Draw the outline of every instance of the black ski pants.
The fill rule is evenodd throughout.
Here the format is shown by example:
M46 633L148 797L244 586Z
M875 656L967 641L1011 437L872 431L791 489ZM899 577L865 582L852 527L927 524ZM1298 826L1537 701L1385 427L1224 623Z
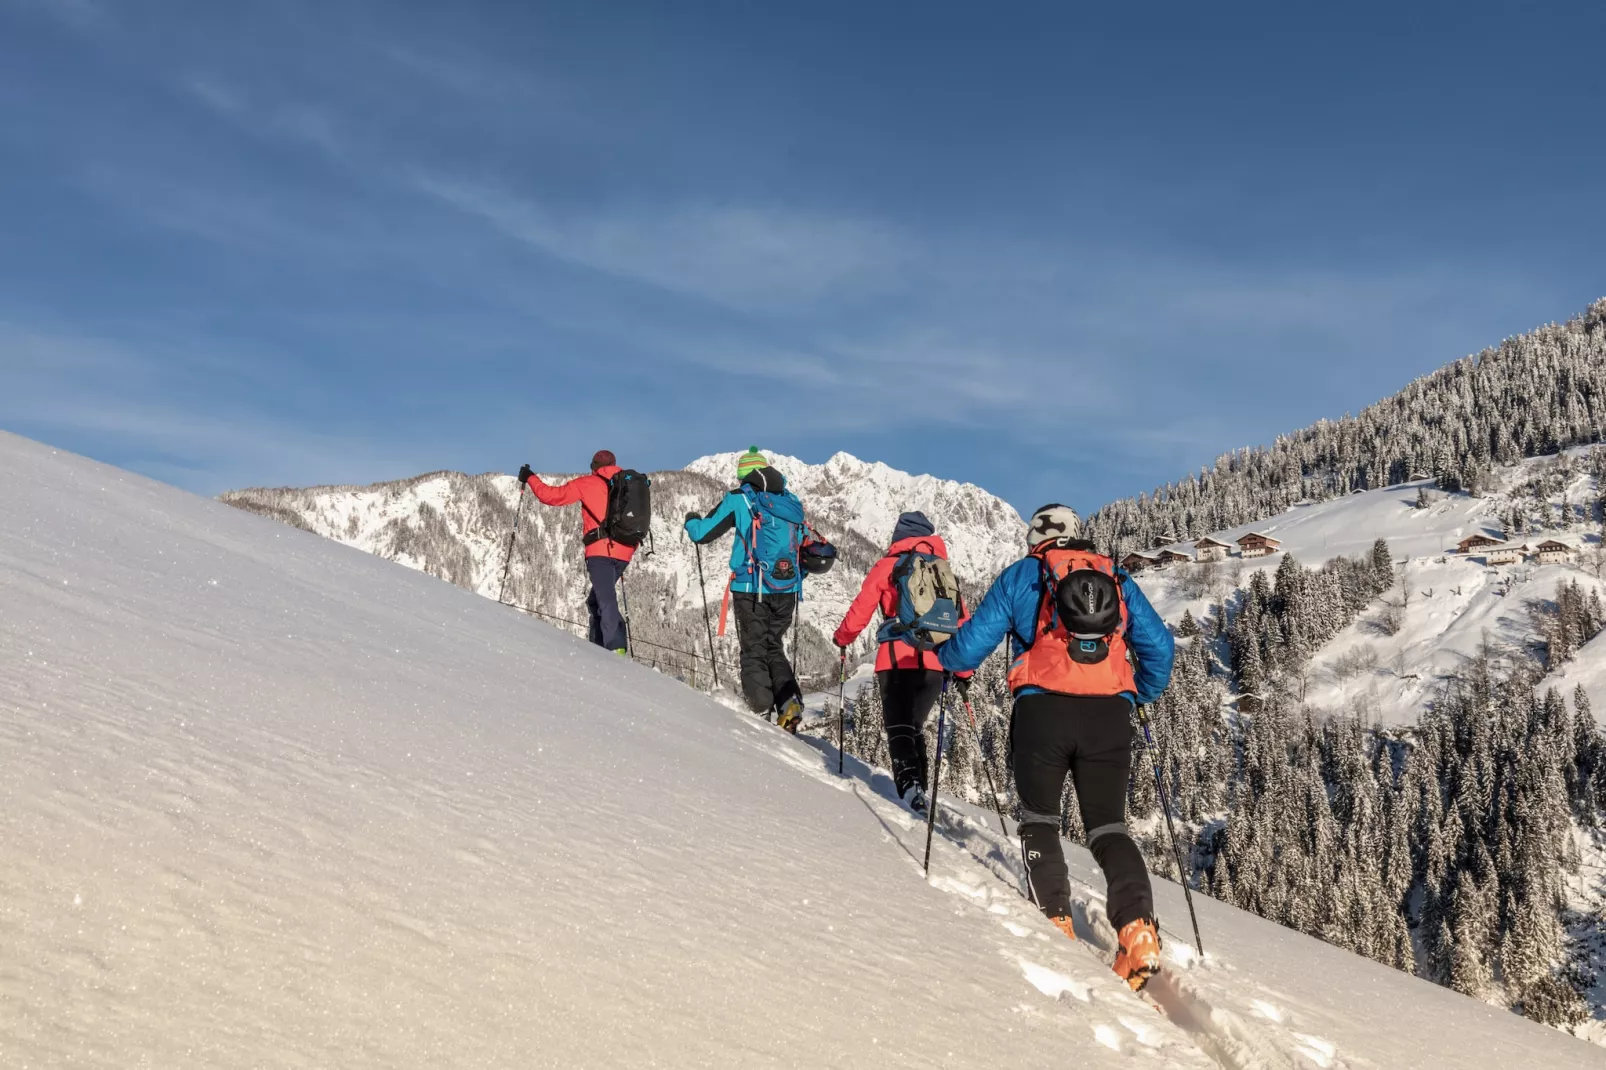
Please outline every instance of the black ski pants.
M1090 849L1107 878L1107 914L1117 930L1134 920L1153 917L1153 893L1145 863L1125 824L1127 788L1131 770L1131 703L1124 697L1083 697L1044 693L1023 696L1015 702L1011 730L1011 760L1021 809L1020 832L1032 899L1050 917L1069 914L1071 904L1069 873L1060 840L1061 802L1066 774L1071 775Z
M893 776L900 797L914 784L928 786L928 759L923 726L942 692L943 672L917 668L894 668L876 673Z
M743 694L751 710L757 714L782 709L792 698L802 698L792 667L785 654L785 640L792 623L797 601L795 594L766 594L762 598L752 593L735 592L731 596L735 613L740 651L740 671Z
M602 557L588 557L586 562L591 588L587 601L589 641L594 644L615 651L627 649L626 631L619 600L619 585L622 581L628 562Z

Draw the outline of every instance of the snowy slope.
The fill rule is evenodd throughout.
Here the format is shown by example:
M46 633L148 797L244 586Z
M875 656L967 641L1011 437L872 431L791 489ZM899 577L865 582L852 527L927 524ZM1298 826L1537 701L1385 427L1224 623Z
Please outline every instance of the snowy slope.
M769 455L804 501L810 521L844 553L831 574L808 580L802 617L805 675L834 675L835 659L828 639L872 564L886 546L898 513L912 509L924 510L944 535L962 582L978 590L1019 554L1024 523L1011 506L980 488L930 476L915 476L839 453L820 466L782 455ZM227 493L222 500L419 569L496 599L499 595L519 493L511 476L436 473L368 487L254 489ZM679 531L686 512L706 513L734 483L736 453L698 459L684 471L654 473L654 554L638 554L625 580L635 636L651 644L637 653L684 668L677 651L708 652L695 550ZM547 508L525 499L506 600L555 618L583 621L587 586L579 543L579 507ZM730 537L703 550L702 561L708 597L716 607L726 579ZM719 644L727 678L734 676L734 641ZM856 653L862 656L871 648L867 637ZM572 476L546 476L547 482L560 482Z
M1589 698L1597 723L1606 724L1606 632L1602 632L1584 645L1573 659L1549 675L1542 686L1553 686L1570 696L1576 687L1582 686Z
M1011 846L971 813L945 819L928 884L916 864L924 829L886 797L885 777L855 765L838 781L828 744L794 739L538 622L364 554L6 434L0 440L0 785L0 1063L9 1066L961 1066L1043 1062L1114 1068L1136 1055L1179 1068L1599 1066L1598 1052L1572 1039L1208 901L1199 903L1211 958L1195 963L1175 925L1167 925L1174 977L1155 991L1164 1016L1128 994L1105 968L1109 936L1096 893L1084 891L1081 944L1057 937L1016 891ZM1165 920L1184 917L1175 887L1160 887Z
M1282 552L1248 562L1238 557L1214 566L1184 565L1139 574L1137 578L1161 614L1175 625L1188 610L1201 622L1215 602L1248 583L1255 569L1274 573L1286 553L1313 568L1337 556L1364 556L1378 537L1387 540L1402 577L1396 588L1328 643L1313 658L1305 700L1322 711L1360 708L1370 717L1388 724L1413 723L1444 678L1458 671L1485 641L1505 659L1525 655L1535 641L1534 603L1553 598L1557 584L1578 579L1591 588L1601 584L1582 567L1587 553L1599 544L1594 524L1551 525L1518 541L1534 541L1552 534L1585 551L1574 564L1487 566L1481 557L1454 553L1460 539L1478 532L1500 533L1513 500L1511 491L1553 460L1538 457L1495 473L1496 484L1486 496L1440 495L1428 508L1417 508L1418 492L1431 484L1411 483L1295 508L1260 522L1211 534L1228 543L1253 530L1281 540ZM1586 476L1568 485L1555 504L1592 502L1599 490ZM1385 601L1399 605L1402 627L1391 636L1380 624ZM1588 672L1606 646L1580 651L1574 671Z

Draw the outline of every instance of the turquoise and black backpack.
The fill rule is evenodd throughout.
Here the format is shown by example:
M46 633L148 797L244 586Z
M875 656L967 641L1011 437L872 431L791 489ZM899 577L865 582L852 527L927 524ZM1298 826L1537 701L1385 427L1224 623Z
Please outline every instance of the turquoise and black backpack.
M797 592L801 588L803 573L799 554L808 532L800 499L788 491L774 492L757 490L744 485L741 489L753 518L751 530L744 539L748 552L749 568L757 569L757 587L760 594L777 594Z

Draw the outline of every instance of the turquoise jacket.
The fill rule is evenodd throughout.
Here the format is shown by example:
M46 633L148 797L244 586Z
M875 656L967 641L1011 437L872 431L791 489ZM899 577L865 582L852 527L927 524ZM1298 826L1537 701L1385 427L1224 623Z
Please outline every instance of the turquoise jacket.
M761 494L768 499L773 509L795 516L797 524L803 525L802 503L785 488L784 478L771 467L750 474L737 488L727 493L715 509L703 517L688 517L683 526L691 540L701 545L716 541L729 531L734 534L730 563L733 578L730 587L731 592L774 594L795 593L801 589L803 575L793 554L794 579L787 581L762 578L760 570L755 564L755 556L762 558L767 550L762 544L757 555L749 544L754 530L754 503ZM772 533L761 533L761 541L769 541L764 537ZM801 542L802 530L796 536ZM776 548L770 547L772 558Z

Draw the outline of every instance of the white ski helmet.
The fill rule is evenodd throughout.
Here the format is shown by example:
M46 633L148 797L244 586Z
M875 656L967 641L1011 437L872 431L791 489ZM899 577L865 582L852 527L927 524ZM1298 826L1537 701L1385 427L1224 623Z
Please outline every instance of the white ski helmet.
M1080 533L1080 522L1076 513L1069 507L1056 503L1043 506L1033 514L1028 525L1027 540L1029 548L1033 548L1046 541L1063 538L1078 538Z

